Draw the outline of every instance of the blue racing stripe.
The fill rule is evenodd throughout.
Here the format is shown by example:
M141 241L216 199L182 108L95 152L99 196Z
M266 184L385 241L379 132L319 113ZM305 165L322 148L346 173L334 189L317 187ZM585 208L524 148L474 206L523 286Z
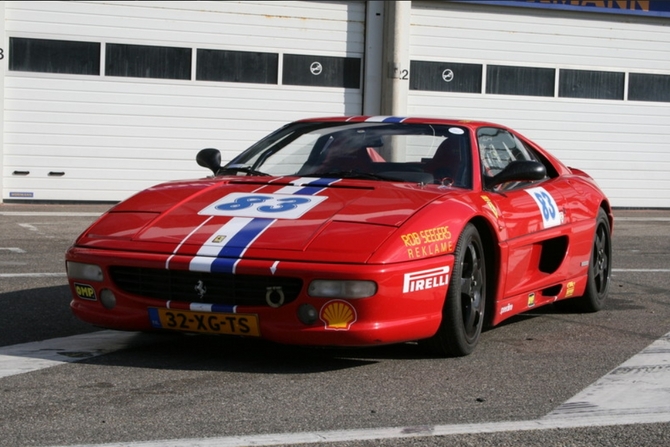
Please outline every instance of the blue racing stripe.
M210 272L215 273L224 273L233 274L235 265L239 260L238 258L217 258L212 261L210 268Z
M382 122L387 123L400 123L406 119L406 117L398 117L392 116L384 119Z
M335 178L316 178L316 179L306 184L306 186L328 186L337 181L341 179Z
M250 222L241 229L238 233L233 236L227 244L223 247L218 256L231 257L238 258L251 243L270 225L275 221L274 219L262 218L253 218Z
M316 195L326 187L340 180L336 178L319 178L305 184L302 189L295 192L294 195Z
M235 305L231 305L213 304L211 310L213 311L211 312L232 313L236 313L236 307Z

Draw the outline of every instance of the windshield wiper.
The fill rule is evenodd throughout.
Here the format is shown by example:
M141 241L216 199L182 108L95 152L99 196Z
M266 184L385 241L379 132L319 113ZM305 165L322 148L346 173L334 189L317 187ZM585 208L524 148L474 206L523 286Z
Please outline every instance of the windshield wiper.
M232 165L226 166L221 168L217 173L217 175L221 175L227 172L233 172L238 173L240 172L245 173L248 175L266 176L270 176L272 174L265 173L254 169L248 166L240 165Z

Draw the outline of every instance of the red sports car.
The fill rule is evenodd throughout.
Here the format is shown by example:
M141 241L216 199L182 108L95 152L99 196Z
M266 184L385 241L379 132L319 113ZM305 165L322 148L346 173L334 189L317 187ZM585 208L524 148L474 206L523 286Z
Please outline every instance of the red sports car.
M506 127L492 123L441 119L355 116L303 120L290 123L256 143L223 167L218 149L202 149L196 161L214 173L207 178L166 183L149 188L110 209L78 238L66 255L67 271L73 298L70 306L77 317L94 325L121 330L169 330L262 337L280 343L331 346L367 346L421 340L441 355L456 356L472 353L484 325L493 325L522 312L564 299L584 312L602 309L610 286L612 213L608 200L588 174L568 167L534 143Z

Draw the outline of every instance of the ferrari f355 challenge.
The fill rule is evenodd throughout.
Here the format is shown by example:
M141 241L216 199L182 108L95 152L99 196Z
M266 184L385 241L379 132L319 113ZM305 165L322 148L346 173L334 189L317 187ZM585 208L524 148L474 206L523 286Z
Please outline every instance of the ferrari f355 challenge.
M607 197L584 171L568 167L538 145L505 126L484 122L423 118L353 116L300 120L276 130L222 166L218 149L203 149L196 155L197 163L213 172L205 178L169 182L149 188L112 207L85 231L66 253L67 274L72 294L71 308L77 317L96 326L131 331L167 330L259 337L279 343L325 346L364 346L420 341L442 356L462 356L473 352L484 326L494 326L519 313L560 301L587 312L602 309L610 287L612 214Z

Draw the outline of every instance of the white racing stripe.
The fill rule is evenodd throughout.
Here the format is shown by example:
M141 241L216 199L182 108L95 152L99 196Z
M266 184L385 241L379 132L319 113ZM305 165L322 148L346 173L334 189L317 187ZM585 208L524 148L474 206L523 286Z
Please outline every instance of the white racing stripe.
M321 431L220 437L96 444L84 444L76 447L215 447L267 446L276 445L357 441L505 432L656 423L670 423L670 332L544 417L536 420L469 424L387 427L366 429ZM96 333L0 348L0 377L32 371L107 353L139 343L152 343L156 339L144 334L102 331Z

